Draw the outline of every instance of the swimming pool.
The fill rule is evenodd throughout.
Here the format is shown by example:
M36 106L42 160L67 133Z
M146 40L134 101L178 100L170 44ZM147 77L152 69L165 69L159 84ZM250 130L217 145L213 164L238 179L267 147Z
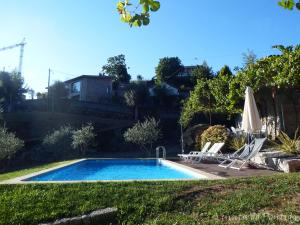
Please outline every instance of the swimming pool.
M57 169L50 171L28 178L22 181L110 181L133 180L166 180L189 179L205 179L205 176L194 171L180 166L166 160L156 159L88 159Z

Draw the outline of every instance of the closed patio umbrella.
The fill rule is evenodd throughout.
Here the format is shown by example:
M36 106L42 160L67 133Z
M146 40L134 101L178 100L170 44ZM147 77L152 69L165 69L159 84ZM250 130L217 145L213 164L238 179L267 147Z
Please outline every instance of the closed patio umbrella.
M252 88L250 87L246 87L245 95L245 99L244 108L242 119L242 124L241 129L249 135L254 133L255 132L261 131L262 127L262 125L258 111L254 97Z

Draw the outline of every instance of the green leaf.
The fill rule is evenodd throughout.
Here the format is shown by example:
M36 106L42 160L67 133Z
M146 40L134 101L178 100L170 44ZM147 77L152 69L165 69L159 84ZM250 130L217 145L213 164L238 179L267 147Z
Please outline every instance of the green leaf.
M155 11L159 10L160 6L160 2L156 1L152 1L151 3L150 1L150 7L151 11Z
M285 8L285 0L282 0L278 2L278 5Z
M131 17L130 13L125 13L127 14L122 14L121 19L122 23L123 22L129 23L132 18L132 15Z
M148 17L144 17L143 20L143 25L145 25L145 26L149 24L150 23L150 19Z
M146 3L144 4L143 5L143 12L145 13L149 12L149 5L150 4Z
M141 8L138 13L137 10L138 12L138 7L135 8L134 12L136 12L134 16L130 14L132 7L132 3L131 5L130 0L119 0L117 4L117 9L119 13L120 15L121 13L121 21L127 23L132 27L132 26L139 27L143 25L148 25L150 22L150 15L149 10L154 11L152 12L159 10L160 6L160 2L159 1L151 0L139 0L139 6L141 6Z
M287 4L287 8L290 10L292 10L293 9L295 4L293 0L290 0Z
M120 12L124 10L124 4L122 2L118 2L117 5L117 10Z
M300 2L296 3L296 7L299 11L300 9Z
M137 20L133 20L135 21L131 24L136 27L140 27L142 25L142 21L141 23L140 19L135 19Z
M294 8L295 4L294 0L280 0L282 1L278 2L278 5L286 9L292 10Z

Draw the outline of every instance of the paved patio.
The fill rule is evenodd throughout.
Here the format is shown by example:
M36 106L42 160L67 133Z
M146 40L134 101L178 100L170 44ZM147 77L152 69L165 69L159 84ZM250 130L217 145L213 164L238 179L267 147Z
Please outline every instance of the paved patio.
M265 169L249 168L243 168L243 169L239 171L234 169L226 169L218 166L218 163L211 163L203 162L194 164L188 163L182 161L178 158L172 158L174 159L170 159L170 160L199 170L219 176L227 178L241 177L260 176L266 176L270 175L279 174L280 172Z

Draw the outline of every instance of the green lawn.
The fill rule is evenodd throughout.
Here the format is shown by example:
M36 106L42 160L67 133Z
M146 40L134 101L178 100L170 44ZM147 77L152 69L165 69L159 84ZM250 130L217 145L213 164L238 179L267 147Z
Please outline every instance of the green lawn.
M3 181L10 179L16 178L17 177L26 175L32 173L36 172L53 167L54 167L71 162L72 160L68 161L66 161L50 163L39 166L34 167L27 169L25 169L17 171L10 172L8 173L0 174L0 182Z
M58 218L76 216L97 209L108 207L115 207L119 208L118 217L120 224L139 224L158 225L167 224L171 225L215 224L299 224L300 212L300 174L296 173L291 175L281 174L270 177L209 181L185 182L142 182L59 184L0 185L0 225L36 224L42 222L53 221Z

